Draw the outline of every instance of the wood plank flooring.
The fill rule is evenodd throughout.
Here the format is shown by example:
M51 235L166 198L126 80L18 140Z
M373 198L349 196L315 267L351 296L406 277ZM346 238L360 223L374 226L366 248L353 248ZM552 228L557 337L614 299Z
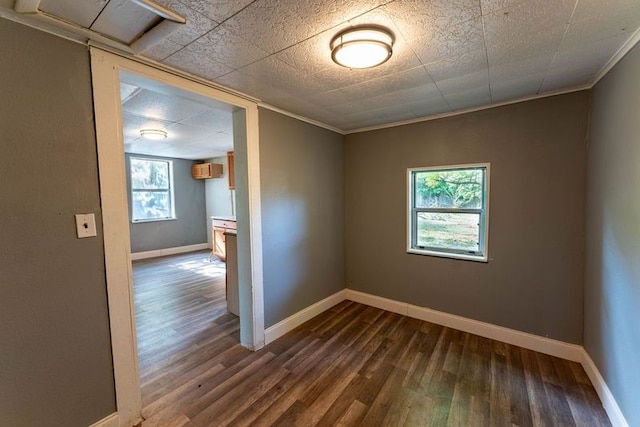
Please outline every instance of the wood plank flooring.
M579 364L348 301L343 302L257 352L251 352L239 346L239 323L236 317L227 313L224 298L224 265L218 261L206 262L207 252L134 262L135 297L143 403L144 427L167 426L527 426L610 426L609 421L587 376Z

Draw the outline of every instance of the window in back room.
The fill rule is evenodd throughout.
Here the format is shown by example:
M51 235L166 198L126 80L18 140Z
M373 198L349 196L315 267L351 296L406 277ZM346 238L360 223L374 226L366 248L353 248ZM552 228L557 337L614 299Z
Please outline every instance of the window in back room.
M414 168L407 169L408 189L408 243L407 252L417 254L481 261L487 261L488 226L489 164L469 164L465 165Z
M175 218L174 199L172 184L172 162L169 160L160 160L144 158L130 158L132 210L132 222L167 220Z

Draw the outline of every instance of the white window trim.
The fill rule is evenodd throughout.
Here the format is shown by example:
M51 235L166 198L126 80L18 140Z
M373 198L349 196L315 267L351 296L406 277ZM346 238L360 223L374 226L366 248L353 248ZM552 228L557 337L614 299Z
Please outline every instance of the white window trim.
M169 159L164 159L151 157L137 156L131 156L130 158L128 171L130 184L131 206L130 205L131 213L131 223L142 223L166 221L172 221L177 219L176 215L175 202L174 182L173 161ZM131 172L131 160L153 161L160 162L165 162L168 164L169 182L169 188L168 190L170 197L170 203L171 207L170 216L163 218L137 219L134 218L133 194L134 190L133 184L133 180ZM163 189L161 190L135 189L139 191L167 191Z
M476 163L472 164L462 164L407 168L407 199L406 203L407 213L407 253L473 261L484 262L488 262L488 251L490 188L490 163ZM441 170L466 169L470 169L474 168L485 168L485 189L484 205L483 209L484 213L484 220L480 225L480 233L482 237L481 246L484 249L482 255L476 255L442 251L412 248L413 216L413 199L414 195L412 173L418 171Z

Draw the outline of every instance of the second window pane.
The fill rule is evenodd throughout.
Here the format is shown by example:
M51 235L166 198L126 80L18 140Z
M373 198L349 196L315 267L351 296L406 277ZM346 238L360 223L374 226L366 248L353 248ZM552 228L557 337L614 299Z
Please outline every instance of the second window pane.
M464 251L477 252L479 249L478 245L479 237L479 223L480 215L473 213L443 213L419 212L417 215L417 227L416 246L438 248L443 248Z

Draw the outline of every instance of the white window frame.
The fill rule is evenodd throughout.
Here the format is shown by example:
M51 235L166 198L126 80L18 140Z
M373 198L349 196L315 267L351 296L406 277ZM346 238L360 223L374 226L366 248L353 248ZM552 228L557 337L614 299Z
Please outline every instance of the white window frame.
M131 185L130 191L131 195L131 223L140 223L176 220L175 209L175 197L174 190L173 167L173 161L168 159L160 159L147 157L131 156L129 163L129 177ZM136 160L150 162L158 162L167 163L168 167L168 181L169 189L152 189L134 188L131 167L131 161ZM168 217L161 218L139 219L135 219L133 195L135 191L154 192L168 192L170 205L170 213Z
M490 187L490 163L469 164L421 167L407 169L407 253L442 257L483 262L488 262L489 211ZM483 203L480 209L436 208L416 208L414 197L414 177L416 173L428 171L445 171L467 169L479 169L484 168L484 182ZM430 247L426 248L416 247L414 242L417 235L417 215L420 212L476 213L480 213L479 238L479 251L473 253L452 249Z

